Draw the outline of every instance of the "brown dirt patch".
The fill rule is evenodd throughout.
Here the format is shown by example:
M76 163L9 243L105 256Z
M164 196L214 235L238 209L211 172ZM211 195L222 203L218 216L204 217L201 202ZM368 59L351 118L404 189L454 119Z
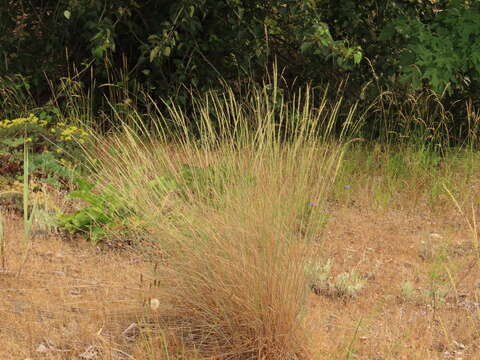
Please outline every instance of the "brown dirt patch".
M361 359L480 359L480 330L477 280L480 274L478 263L472 244L472 235L467 230L463 220L455 214L433 215L396 210L380 211L359 207L344 207L337 210L328 225L322 246L324 257L335 259L334 274L355 268L368 279L365 287L356 299L345 299L316 296L312 297L313 310L309 320L315 328L314 335L315 352L320 359L342 358ZM406 282L413 284L414 290L411 296L406 296L401 286ZM427 295L435 291L443 295Z

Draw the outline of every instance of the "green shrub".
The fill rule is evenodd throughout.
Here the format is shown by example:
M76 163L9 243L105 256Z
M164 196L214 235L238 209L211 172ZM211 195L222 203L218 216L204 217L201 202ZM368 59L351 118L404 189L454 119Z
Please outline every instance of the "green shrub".
M88 205L70 214L60 214L58 217L58 226L62 229L71 234L84 234L94 245L114 235L117 236L122 236L132 235L134 227L138 229L141 224L141 220L134 213L112 190L107 189L99 193L94 191L94 185L83 179L76 179L75 183L78 188L67 195L71 198L81 200Z
M32 113L28 116L14 119L8 119L0 121L0 177L21 181L23 174L23 159L24 145L27 144L30 152L29 161L30 172L33 178L39 178L47 182L62 182L69 177L72 159L76 159L76 163L80 163L81 155L80 147L88 138L88 133L83 129L56 121L56 112L41 111L38 115Z

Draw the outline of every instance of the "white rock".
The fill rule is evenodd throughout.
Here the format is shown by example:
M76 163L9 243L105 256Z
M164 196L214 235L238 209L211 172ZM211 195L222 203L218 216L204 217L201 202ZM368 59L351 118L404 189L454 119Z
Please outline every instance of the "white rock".
M49 350L44 344L41 344L37 347L36 351L42 353L48 352Z
M87 348L83 353L79 354L79 358L86 360L93 360L99 358L99 352L97 347L93 345L91 345L87 347Z
M122 335L129 340L132 340L139 335L140 331L140 330L137 324L135 323L131 323L122 333Z

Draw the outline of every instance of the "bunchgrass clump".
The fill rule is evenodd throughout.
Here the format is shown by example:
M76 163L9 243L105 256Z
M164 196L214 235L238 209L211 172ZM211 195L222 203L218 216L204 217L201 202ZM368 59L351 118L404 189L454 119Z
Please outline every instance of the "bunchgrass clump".
M403 298L408 301L412 301L416 299L416 292L415 285L410 281L406 281L401 284L401 293Z
M152 132L125 125L123 133L112 136L107 140L98 139L100 149L90 154L98 188L113 188L123 202L128 203L133 213L142 218L153 240L149 247L149 256L156 256L161 264L157 272L158 296L166 310L162 317L162 305L158 311L162 326L181 329L184 343L206 355L234 359L298 359L307 357L308 330L304 327L303 317L308 293L305 267L322 224L315 220L323 216L326 197L334 180L343 151L343 141L353 122L354 108L344 120L344 126L336 139L329 136L338 117L338 104L330 107L325 97L318 108L313 108L309 89L288 105L261 89L254 91L242 102L228 88L223 95L212 93L194 103L196 118L190 120L179 107L169 106L167 113L150 114L149 120L157 129ZM305 214L305 203L318 203Z

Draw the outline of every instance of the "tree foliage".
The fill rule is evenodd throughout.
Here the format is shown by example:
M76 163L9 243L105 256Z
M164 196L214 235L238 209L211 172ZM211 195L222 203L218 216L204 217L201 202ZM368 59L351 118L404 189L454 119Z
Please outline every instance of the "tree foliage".
M372 79L382 86L409 89L427 88L456 97L469 97L477 94L480 75L480 5L478 0L302 0L298 1L280 0L115 0L71 0L17 1L5 0L0 7L0 74L23 74L34 87L38 98L42 98L47 91L44 78L55 79L65 75L73 63L79 69L92 68L97 82L108 81L108 69L123 69L125 78L141 83L151 94L170 97L181 84L200 89L214 88L221 78L228 81L261 80L274 61L284 70L284 77L289 83L309 81L315 83L340 81L349 76L351 86L359 88Z

